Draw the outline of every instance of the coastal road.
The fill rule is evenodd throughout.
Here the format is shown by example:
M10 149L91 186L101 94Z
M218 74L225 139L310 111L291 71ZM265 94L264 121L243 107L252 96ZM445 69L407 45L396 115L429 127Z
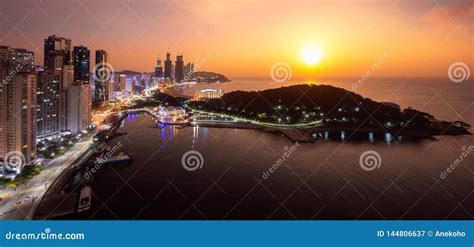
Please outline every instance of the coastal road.
M225 114L220 113L208 112L191 108L186 104L184 102L183 106L188 110L194 112L200 113L211 114L223 117L231 118L235 121L210 120L205 120L201 122L201 123L214 124L212 123L219 124L228 124L230 125L236 122L241 122L250 123L261 126L266 127L284 129L306 128L310 128L320 126L322 126L323 122L322 119L306 123L294 124L283 124L263 122L252 120L247 119ZM175 97L190 97L180 93L177 94L170 89L175 88L172 86L163 88L164 92ZM195 122L200 123L200 120Z
M233 119L234 121L213 120L195 121L198 123L227 123L231 124L235 122L246 122L266 127L281 128L285 129L286 128L290 129L299 128L308 128L316 126L320 126L323 122L322 120L317 120L312 122L297 124L281 124L273 123L261 122L233 116L219 113L208 112L199 110L192 109L193 112L208 114L224 117Z
M53 160L46 164L40 174L34 176L30 179L26 180L22 180L22 184L15 189L10 189L8 188L0 190L0 196L2 197L2 201L0 204L0 219L17 220L26 219L30 219L33 217L34 211L42 197L58 176L62 173L64 169L74 164L77 159L85 154L89 150L93 140L94 132L91 135L77 143L63 155Z

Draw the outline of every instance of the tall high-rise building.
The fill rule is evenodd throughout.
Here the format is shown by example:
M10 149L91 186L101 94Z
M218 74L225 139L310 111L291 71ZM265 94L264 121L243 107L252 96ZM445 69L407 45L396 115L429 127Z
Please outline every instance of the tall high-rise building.
M184 79L184 65L183 56L181 55L177 55L176 59L175 68L175 81L178 82L182 82Z
M81 118L82 114L81 110L82 98L82 89L80 85L74 85L69 89L68 96L69 105L68 106L69 110L68 111L67 125L70 132L75 134L81 131L82 129L82 123Z
M108 96L109 94L107 91L108 87L107 86L108 81L111 77L103 73L109 73L107 66L106 68L108 61L108 53L104 50L98 49L100 50L96 50L95 57L96 65L94 73L97 76L93 77L95 78L95 82L94 101L99 102L103 102L107 100L108 100Z
M90 52L88 48L84 46L74 46L73 55L74 53L74 82L81 81L85 83L89 83L90 77Z
M118 78L119 91L126 91L126 84L127 76L125 74L121 74Z
M52 74L60 73L63 65L73 65L72 56L72 43L71 39L69 39L52 35L44 40L44 70Z
M51 75L45 71L38 70L36 73L37 77L37 129L38 137L42 137L52 135L56 135L60 134L60 130L59 101L60 81L55 76Z
M90 81L90 53L86 46L74 46L74 80L67 90L68 99L67 112L67 129L72 133L78 133L87 128L91 123L91 115L92 107Z
M82 87L82 95L83 99L82 100L83 104L82 109L82 127L83 129L89 127L92 123L92 94L91 85L89 84L83 84Z
M192 63L187 63L184 68L184 71L185 77L190 78L194 72L194 64Z
M36 77L34 73L34 66L32 66L34 59L34 53L23 49L15 49L4 46L0 46L0 79L2 83L0 86L0 156L5 157L8 153L13 151L22 153L27 162L35 158L36 152L36 88Z
M163 70L161 58L158 58L157 61L155 68L155 71L154 76L158 78L162 78L163 76Z
M63 70L60 87L62 88L60 95L60 131L63 132L68 130L68 119L67 119L69 114L68 112L70 109L70 103L68 94L71 87L75 85L74 76L74 66L72 65L64 65Z
M113 78L113 83L111 83L112 89L113 87L113 92L117 92L121 90L120 87L120 76L122 75L118 74L115 74Z
M107 89L106 91L108 95L108 99L113 99L113 97L115 90L115 84L117 84L117 82L114 77L114 79L109 81L107 84Z
M10 64L10 68L13 68L19 72L23 72L28 73L34 72L34 53L25 49L13 48L15 49L6 49L9 50L9 55L8 53Z
M54 135L62 131L67 130L67 108L68 102L67 91L74 81L74 71L73 67L74 63L73 58L72 41L69 39L52 35L44 40L44 71L45 75L40 78L41 83L39 83L40 87L48 87L48 85L52 85L53 89L49 93L55 92L58 95L51 95L47 97L51 99L59 98L58 107L53 107L42 105L40 104L49 104L52 102L38 101L40 112L39 121L46 121L48 115L43 115L41 114L53 111L51 116L58 116L59 125L47 123L49 124L37 123L42 126L49 126L52 128L42 128L41 130L40 137ZM57 91L55 88L57 82L59 87ZM37 90L41 92L42 88ZM40 109L47 109L43 111Z
M164 78L170 80L172 79L172 65L171 56L169 52L167 52L166 57L164 69Z
M70 132L75 134L80 132L90 126L91 122L91 93L90 84L77 84L70 87L68 91L68 110L67 125Z
M135 87L136 82L135 79L129 78L127 79L126 80L125 90L128 94L129 95L133 95Z

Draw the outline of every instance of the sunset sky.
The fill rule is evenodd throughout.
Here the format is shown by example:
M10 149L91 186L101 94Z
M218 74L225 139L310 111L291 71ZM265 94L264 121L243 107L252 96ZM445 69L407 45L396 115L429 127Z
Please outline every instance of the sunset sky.
M363 75L382 57L387 57L375 73L379 76L446 76L448 65L461 60L472 68L474 64L473 40L474 36L474 5L472 0L457 1L407 0L361 0L357 1L329 0L309 0L305 1L291 0L189 0L173 1L135 0L131 1L113 0L80 1L48 0L1 0L0 15L0 45L24 48L35 51L37 64L42 65L43 39L49 35L54 34L72 39L74 45L87 45L91 50L104 49L110 53L110 61L116 70L152 71L157 57L163 57L169 48L175 61L176 52L182 52L186 61L201 65L199 70L219 72L229 76L268 76L271 66L278 62L286 62L292 67L294 77L357 77ZM318 47L322 53L321 63L313 65L303 63L301 50L308 46Z

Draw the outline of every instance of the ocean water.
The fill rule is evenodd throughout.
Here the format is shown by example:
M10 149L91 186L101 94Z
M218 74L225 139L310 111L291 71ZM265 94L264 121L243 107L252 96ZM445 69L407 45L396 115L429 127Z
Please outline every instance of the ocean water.
M284 137L254 130L216 128L160 126L153 118L143 113L128 116L119 131L128 133L113 140L109 145L114 146L120 142L120 150L135 153L135 160L130 164L120 164L102 167L95 175L90 185L93 193L92 210L61 217L61 219L299 219L472 219L474 212L474 138L470 136L440 136L437 141L425 140L416 142L400 141L386 142L383 136L375 136L375 143L334 140L321 140L296 146ZM354 91L375 100L394 102L403 107L411 107L428 112L442 120L459 120L473 124L473 81L454 83L444 79L413 79L394 78L381 80L367 80ZM180 89L182 93L190 95L196 90L207 88L221 89L227 92L235 90L260 90L293 84L297 82L279 84L252 80L236 80L229 83L202 85ZM198 151L202 156L200 166L189 172L189 166L183 166L182 157L187 151ZM330 80L317 82L330 84L352 90L355 78L335 81ZM367 154L377 153L374 164L360 161Z

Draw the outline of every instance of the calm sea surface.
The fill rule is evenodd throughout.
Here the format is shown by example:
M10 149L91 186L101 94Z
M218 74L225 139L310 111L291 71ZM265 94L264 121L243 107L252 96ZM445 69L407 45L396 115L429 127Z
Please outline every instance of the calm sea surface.
M91 183L93 197L91 210L63 217L63 219L471 219L474 214L474 152L467 153L474 140L472 136L451 137L447 136L439 137L439 141L401 142L386 143L381 136L374 143L364 142L320 141L310 144L301 144L265 180L261 175L275 164L293 143L283 137L254 130L190 127L181 129L171 126L159 126L154 119L143 113L128 116L119 131L128 133L113 140L110 145L121 143L121 149L135 154L135 160L130 164L118 164L101 168ZM411 107L433 114L436 118L446 120L460 120L472 124L474 119L472 103L474 98L473 80L455 84L447 79L385 79L380 80L369 80L354 91L377 101L387 101L399 104L402 108ZM293 84L297 82L279 84L252 80L236 80L229 83L201 85L182 89L181 93L191 95L196 90L207 88L221 89L227 92L235 90L260 90ZM182 155L191 149L201 153L204 161L201 169L192 172L184 169L181 162ZM378 169L366 171L360 167L359 158L365 151L375 151L380 155L381 163ZM357 79L321 80L321 82L353 90L352 86ZM443 180L439 175L464 153L462 160Z

